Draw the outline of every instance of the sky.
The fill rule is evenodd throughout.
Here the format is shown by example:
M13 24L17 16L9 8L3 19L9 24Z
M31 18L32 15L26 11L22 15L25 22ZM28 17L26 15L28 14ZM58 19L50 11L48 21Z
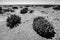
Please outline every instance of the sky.
M56 4L60 4L60 0L0 0L0 4L4 4L2 5L7 4L54 4L52 5Z

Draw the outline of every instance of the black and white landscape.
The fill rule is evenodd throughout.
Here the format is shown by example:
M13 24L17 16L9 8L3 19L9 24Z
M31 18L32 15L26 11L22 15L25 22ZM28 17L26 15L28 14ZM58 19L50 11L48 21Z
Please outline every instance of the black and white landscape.
M0 5L0 40L60 40L60 5Z

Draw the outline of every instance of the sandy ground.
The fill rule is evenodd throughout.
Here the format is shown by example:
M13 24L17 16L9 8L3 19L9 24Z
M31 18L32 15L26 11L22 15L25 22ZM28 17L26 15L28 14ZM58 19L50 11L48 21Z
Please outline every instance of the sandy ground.
M18 15L22 17L22 24L16 28L12 30L9 30L9 28L6 27L6 24L5 24L6 22L4 20L0 26L0 40L46 40L44 38L41 38L39 35L36 34L36 32L34 32L34 30L32 29L32 23L34 18L42 14L36 15L36 14L32 14L30 15L30 14L27 14L27 15L22 15L22 16L20 15ZM45 11L46 13L50 13L48 15L49 16L48 20L52 21L52 23L54 24L55 30L57 33L55 38L58 38L60 34L60 12L59 11L54 11L54 13L51 12L50 10L52 10L52 9L49 9L49 10L48 9L45 9ZM38 12L42 13L41 11ZM44 17L46 17L46 15L44 14L45 15ZM42 9L43 10L43 8ZM47 10L48 10L48 11ZM43 16L43 15L42 15ZM4 39L3 39L4 38ZM55 40L55 39L54 40Z

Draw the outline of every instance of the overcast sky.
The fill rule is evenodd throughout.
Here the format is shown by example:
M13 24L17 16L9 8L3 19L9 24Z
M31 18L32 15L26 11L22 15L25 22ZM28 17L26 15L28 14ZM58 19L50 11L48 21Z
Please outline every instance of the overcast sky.
M7 3L12 4L18 4L16 3L21 4L60 4L60 0L0 0L0 4L9 4Z

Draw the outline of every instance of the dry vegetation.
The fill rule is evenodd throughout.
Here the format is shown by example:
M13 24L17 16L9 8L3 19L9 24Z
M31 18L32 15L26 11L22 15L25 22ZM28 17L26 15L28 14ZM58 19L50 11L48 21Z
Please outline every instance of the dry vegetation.
M21 40L44 40L44 39L40 39L40 37L32 30L32 24L31 24L34 17L38 17L35 15L36 16L30 15L30 16L28 15L29 16L28 18L25 17L22 22L23 22L22 25L20 25L17 29L10 30L6 27L6 24L5 24L6 22L4 21L4 22L2 22L3 24L0 25L0 40L7 40L9 38L9 40L11 39L12 40L11 38L13 38L13 40L20 40L21 39ZM52 20L54 25L56 29L55 29L57 33L56 35L56 37L59 37L60 34L60 12L59 11L54 11L54 13L51 12L49 12L51 9L48 10L48 13L49 13L49 20ZM15 31L17 30L18 32ZM30 18L29 20L28 18ZM26 20L28 20L27 22ZM22 27L21 29L20 27ZM12 35L12 34L14 34ZM43 10L43 9L42 9ZM45 10L45 9L44 10ZM40 11L39 11L40 12ZM26 18L26 19L25 19ZM17 29L18 29L18 30ZM14 38L13 37L14 37ZM4 38L4 39L3 39Z

